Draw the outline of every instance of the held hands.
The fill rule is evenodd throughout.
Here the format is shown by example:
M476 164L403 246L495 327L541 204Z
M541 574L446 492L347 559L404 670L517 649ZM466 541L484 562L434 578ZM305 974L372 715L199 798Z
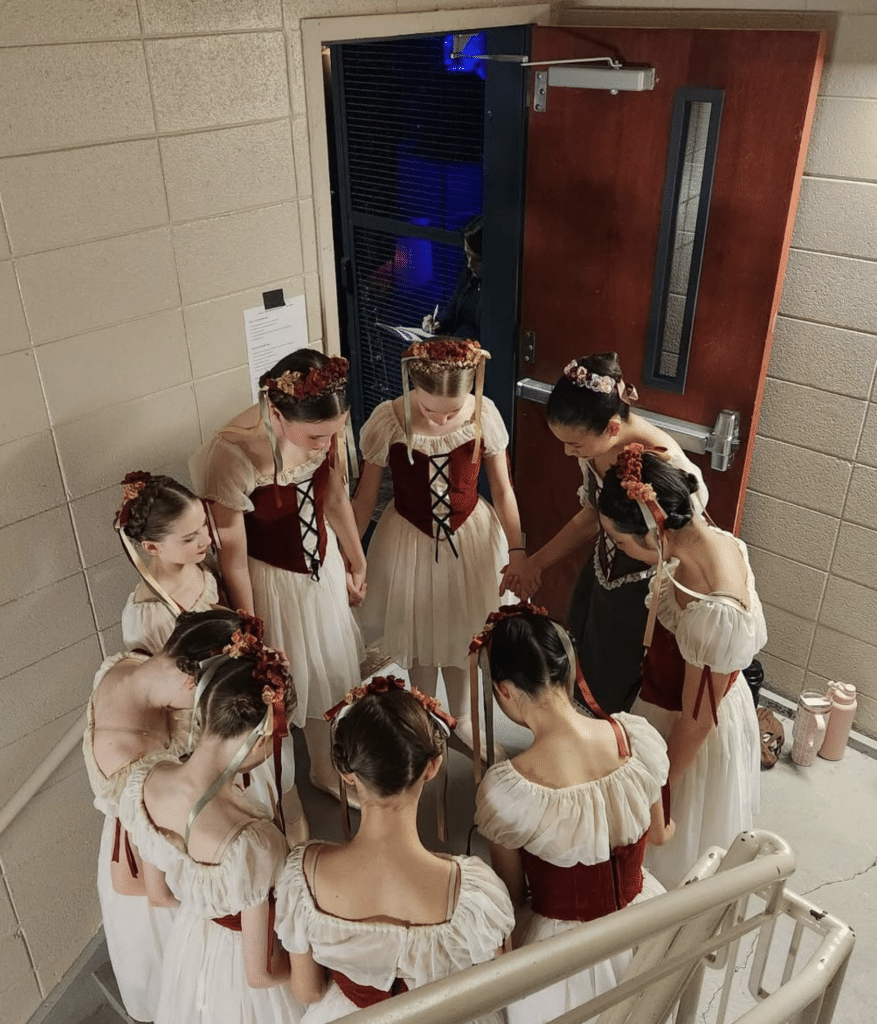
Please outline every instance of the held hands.
M541 583L541 570L535 567L532 558L527 558L524 551L514 551L510 553L508 565L503 568L500 586L500 597L508 590L513 593L519 600L526 600L532 598L538 590Z
M366 575L366 563L364 558L361 562L353 563L345 557L345 578L348 595L348 602L351 607L356 607L362 604L365 598L367 590Z

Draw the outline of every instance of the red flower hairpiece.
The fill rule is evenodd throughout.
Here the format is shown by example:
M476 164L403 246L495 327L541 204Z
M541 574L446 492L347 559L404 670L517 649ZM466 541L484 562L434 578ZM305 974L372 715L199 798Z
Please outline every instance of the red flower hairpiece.
M353 688L334 706L323 715L327 721L333 721L345 708L369 695L382 695L398 690L406 691L406 685L403 679L392 676L375 676L367 684ZM457 725L455 718L442 710L441 703L437 698L429 696L413 686L408 693L431 715L438 719L451 730Z
M286 371L277 378L268 378L263 386L270 392L280 392L289 396L296 400L316 399L332 393L342 391L346 388L349 374L349 363L344 357L331 357L323 367L316 367L304 372L294 371Z
M642 481L642 457L646 451L666 461L668 457L665 448L647 448L640 443L634 442L625 446L617 458L616 473L622 487L629 498L647 507L659 526L666 520L666 515L657 502L657 496L653 486Z
M470 654L474 654L480 651L488 641L496 623L508 619L518 617L525 612L530 612L537 615L547 617L548 613L546 609L527 602L523 602L513 605L503 606L496 611L489 614L484 627L481 632L474 636L469 647Z
M481 348L478 340L470 339L439 338L434 340L424 340L415 342L402 353L402 360L421 360L425 362L433 362L461 368L477 366L481 359L489 358L489 354Z
M412 686L410 692L411 696L421 704L429 714L437 718L442 722L450 729L456 728L457 722L456 718L443 710L440 701L435 697L426 694Z
M261 619L248 613L242 609L238 609L237 613L241 620L241 625L232 635L229 643L222 648L218 653L225 654L232 658L237 658L249 656L256 656L265 648L264 641L264 625Z
M328 721L333 721L340 711L345 707L369 695L379 695L388 693L396 689L406 689L404 680L394 676L375 676L367 684L352 688L337 704L324 713L324 718Z
M120 526L124 526L127 522L130 514L130 504L139 497L147 482L153 475L147 471L134 471L127 474L121 483L122 489L122 503L117 513L117 521Z

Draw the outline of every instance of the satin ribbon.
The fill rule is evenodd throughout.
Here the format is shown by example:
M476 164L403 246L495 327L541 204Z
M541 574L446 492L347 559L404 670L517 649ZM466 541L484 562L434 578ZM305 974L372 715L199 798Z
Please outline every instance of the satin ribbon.
M341 719L349 712L357 701L368 695L383 695L397 689L406 690L404 680L393 676L376 676L369 683L353 689L340 701L324 713L324 718L336 728ZM435 699L413 687L408 692L424 707L427 713L438 725L448 739L456 725L456 719L441 709ZM437 833L440 841L447 842L447 772L446 767L447 753L446 748L442 750L442 760L438 774L441 788L441 798L437 803ZM339 773L339 799L342 811L342 829L346 840L350 841L352 835L347 794L347 785Z
M475 354L478 360L475 370L475 406L473 420L474 437L475 441L471 461L474 465L480 457L482 434L482 410L486 360L491 358L490 353L482 349L478 349ZM413 464L413 439L409 373L407 364L413 361L429 361L429 359L421 356L402 357L403 409L404 426L409 463ZM460 364L461 369L468 368Z
M546 610L526 602L502 608L490 615L484 630L474 637L470 645L470 707L472 718L473 746L473 768L476 786L480 783L483 775L480 751L480 726L478 710L479 668L481 675L481 686L484 704L486 757L488 768L494 763L493 736L493 686L489 661L492 643L492 634L495 624L506 619L517 617L526 611L549 619L556 631L566 654L570 668L567 689L571 695L573 686L577 686L585 705L594 717L609 722L615 733L619 756L626 758L631 756L625 733L618 722L602 709L593 696L585 680L571 641L565 628L550 618Z

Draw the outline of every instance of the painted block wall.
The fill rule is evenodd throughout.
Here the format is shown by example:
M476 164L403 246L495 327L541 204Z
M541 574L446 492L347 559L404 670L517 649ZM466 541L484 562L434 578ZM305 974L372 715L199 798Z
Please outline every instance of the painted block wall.
M5 711L0 722L0 804L4 803L81 713L100 658L119 649L119 612L134 582L110 528L122 472L142 467L186 477L186 457L217 425L249 400L240 310L256 304L269 286L307 297L309 341L321 346L323 337L301 56L300 18L471 6L413 0L79 0L0 0L0 427L0 687ZM860 686L860 725L877 733L877 461L877 25L873 0L841 0L811 5L841 11L820 101L771 367L744 528L767 607L771 639L765 661L771 684L793 697L803 685L840 674ZM77 750L0 840L0 998L9 1024L25 1022L93 935L100 921L93 883L99 824ZM652 3L653 15L616 0L610 16L597 5L556 4L557 20L697 18L689 8L726 8L751 21L750 8L801 10L805 0Z

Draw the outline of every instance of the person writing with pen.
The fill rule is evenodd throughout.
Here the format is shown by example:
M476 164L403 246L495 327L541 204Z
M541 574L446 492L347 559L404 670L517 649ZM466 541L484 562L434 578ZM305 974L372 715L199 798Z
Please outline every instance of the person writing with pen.
M466 264L459 277L453 294L446 305L440 310L437 306L432 315L425 316L422 322L422 328L431 334L480 340L481 336L482 243L483 215L478 215L463 227L462 232Z

